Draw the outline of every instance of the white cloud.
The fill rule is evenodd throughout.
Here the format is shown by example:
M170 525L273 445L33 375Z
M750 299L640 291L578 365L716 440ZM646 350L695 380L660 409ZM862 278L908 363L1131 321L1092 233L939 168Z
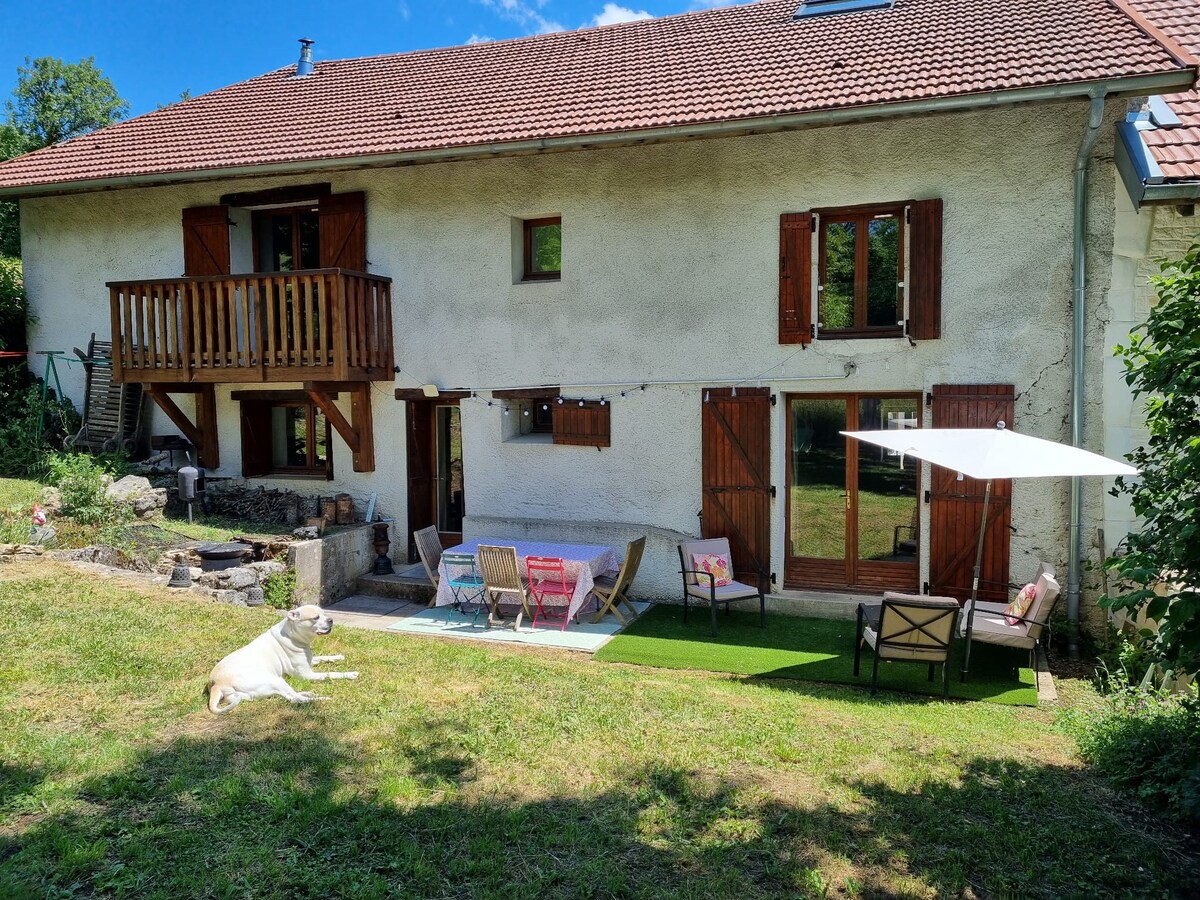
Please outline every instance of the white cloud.
M595 16L590 24L597 26L601 26L652 18L651 14L643 10L638 11L609 2L604 4L602 11Z
M544 16L540 11L545 5L546 0L489 0L479 0L483 5L489 7L502 17L515 22L533 34L541 34L565 30L561 24Z
M483 43L491 42L495 39L489 36L472 33L465 43L469 45Z
M403 20L409 21L411 17L411 13L408 4L405 0L400 0L397 8Z

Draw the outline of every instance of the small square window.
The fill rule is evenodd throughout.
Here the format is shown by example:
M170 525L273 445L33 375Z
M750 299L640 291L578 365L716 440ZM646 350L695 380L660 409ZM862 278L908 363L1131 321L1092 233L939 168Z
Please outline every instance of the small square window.
M561 274L561 217L524 220L523 227L524 234L523 245L524 260L523 271L523 280L550 280L559 279Z

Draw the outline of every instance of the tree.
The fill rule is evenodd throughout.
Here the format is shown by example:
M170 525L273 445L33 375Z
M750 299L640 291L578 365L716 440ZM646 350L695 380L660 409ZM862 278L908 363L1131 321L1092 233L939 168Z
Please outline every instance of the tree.
M1109 561L1118 575L1124 594L1102 598L1101 605L1114 610L1142 610L1160 623L1157 635L1146 635L1164 670L1190 673L1200 669L1200 243L1175 262L1163 261L1160 273L1151 279L1159 298L1147 321L1131 334L1129 344L1115 348L1125 364L1127 383L1133 388L1135 397L1145 397L1149 440L1127 457L1140 471L1134 479L1119 478L1113 495L1127 494L1143 525L1126 538L1125 552Z
M48 56L32 60L27 57L25 67L18 67L18 83L6 105L8 122L0 126L0 160L5 160L98 129L121 119L128 113L129 105L118 95L112 82L95 67L93 57L72 65ZM21 250L17 202L0 202L0 256L19 256Z
M33 60L26 57L26 66L18 67L18 84L6 106L10 124L29 140L31 149L45 147L95 130L120 120L129 112L129 104L119 96L113 83L95 66L93 56L72 65L54 57L43 57Z

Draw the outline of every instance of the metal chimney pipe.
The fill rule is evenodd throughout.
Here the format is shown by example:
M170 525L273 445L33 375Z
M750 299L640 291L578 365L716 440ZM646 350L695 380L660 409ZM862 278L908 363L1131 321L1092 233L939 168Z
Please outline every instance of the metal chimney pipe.
M315 41L307 38L302 38L298 40L302 47L299 59L296 65L296 77L302 77L312 74L314 67L311 48Z

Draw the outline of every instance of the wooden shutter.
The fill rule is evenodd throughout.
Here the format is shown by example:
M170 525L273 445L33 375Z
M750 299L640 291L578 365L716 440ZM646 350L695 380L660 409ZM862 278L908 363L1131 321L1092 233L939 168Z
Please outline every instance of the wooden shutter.
M701 533L704 538L728 537L736 579L758 587L761 572L769 579L770 563L770 397L768 388L738 388L736 397L729 388L707 388L703 390L702 411L702 492Z
M342 194L332 194L319 199L320 264L322 268L340 268L362 272L367 270L366 244L365 195L361 192Z
M985 482L966 477L960 482L955 472L933 465L931 495L930 591L936 595L953 596L963 601L969 598L979 531ZM933 428L993 428L1001 419L1010 429L1013 425L1015 394L1013 385L938 385L933 388ZM993 484L985 541L979 596L981 600L1007 602L1008 595L1012 480L995 480Z
M915 339L936 339L941 337L942 243L943 235L942 220L943 204L941 199L915 201L911 207L910 248L909 335Z
M576 401L568 401L560 405L556 404L553 410L553 443L558 444L584 446L611 447L610 422L611 404L601 405L599 401L584 401L582 406Z
M224 205L205 207L185 208L182 215L184 258L184 275L189 277L227 275L231 273L230 252L229 207Z
M780 225L779 344L809 343L812 339L812 249L813 217L810 213L782 214Z
M271 444L271 404L263 401L242 401L240 407L242 450L242 477L258 477L267 475L271 468L272 459Z

